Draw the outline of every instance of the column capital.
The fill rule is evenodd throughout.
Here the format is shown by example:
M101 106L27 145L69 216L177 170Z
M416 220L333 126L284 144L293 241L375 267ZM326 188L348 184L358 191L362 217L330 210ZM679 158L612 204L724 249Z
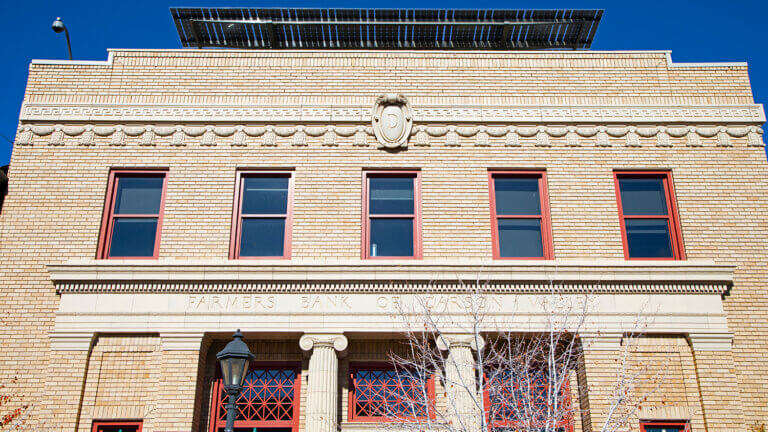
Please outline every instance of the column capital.
M621 349L623 337L624 336L623 332L614 332L609 331L605 332L579 332L579 338L582 342L582 346L585 351L617 351Z
M689 333L688 336L691 346L694 352L699 351L732 351L733 333L727 332L722 332L720 333Z
M475 351L484 347L485 342L483 337L469 333L441 333L436 339L437 348L444 352L452 348L463 347L471 349Z
M161 345L163 351L198 351L201 349L204 332L161 332L160 335Z
M56 351L89 351L94 340L95 333L91 332L67 332L51 331L49 335L51 346L51 350Z
M305 351L309 351L318 346L329 346L340 352L344 351L348 345L348 339L342 334L317 334L311 333L302 335L299 341L300 348Z

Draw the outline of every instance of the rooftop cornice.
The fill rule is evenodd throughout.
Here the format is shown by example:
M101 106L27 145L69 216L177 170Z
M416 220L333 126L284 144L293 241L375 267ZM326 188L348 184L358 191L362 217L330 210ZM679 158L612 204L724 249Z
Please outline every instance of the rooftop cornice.
M128 54L166 54L181 55L185 57L241 57L245 55L256 57L294 56L309 54L319 54L332 57L354 57L362 54L385 57L396 56L409 56L432 57L444 55L467 57L496 58L507 58L511 57L526 58L583 58L612 56L663 57L670 68L744 68L748 67L748 62L673 62L671 50L620 50L558 51L481 51L469 50L463 51L435 50L431 51L413 50L384 51L380 50L355 50L331 51L311 49L277 50L260 51L243 49L209 50L183 49L166 49L150 48L146 49L130 48L109 48L107 60L32 59L30 65L97 66L112 66L115 55Z

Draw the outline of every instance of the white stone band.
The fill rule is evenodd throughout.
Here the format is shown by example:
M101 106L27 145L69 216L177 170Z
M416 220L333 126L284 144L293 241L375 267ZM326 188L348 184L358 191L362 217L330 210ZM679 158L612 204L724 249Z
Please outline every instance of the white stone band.
M763 147L763 129L756 125L744 125L745 121L729 126L722 123L726 119L720 118L715 125L695 126L673 126L655 125L633 126L612 126L602 120L599 126L585 125L549 125L545 126L487 125L470 126L418 124L413 126L410 132L409 142L417 146L428 146L433 145L458 146L462 144L460 138L474 138L472 145L482 147L490 145L490 137L503 138L504 147L522 146L521 138L533 138L534 146L547 147L552 145L551 138L565 137L565 146L576 147L589 144L601 147L610 147L613 143L610 138L623 138L625 146L636 147L641 145L640 138L656 138L656 147L672 147L671 138L685 138L686 147L702 147L701 138L716 138L717 145L724 147L732 146L731 138L747 138L747 146ZM370 126L362 125L345 126L331 125L299 125L283 126L276 124L252 125L240 124L233 126L164 125L150 124L143 126L86 124L80 126L57 124L23 124L19 126L16 144L23 146L39 144L38 139L45 138L43 144L58 146L65 144L65 136L78 137L76 145L87 146L94 145L96 136L110 137L109 145L118 146L124 145L131 136L139 146L156 146L156 137L170 137L170 146L186 146L188 138L203 137L195 142L202 146L215 146L219 144L227 144L235 147L253 144L265 146L274 146L278 144L278 137L289 138L292 146L308 146L307 137L322 137L322 146L338 146L338 137L353 137L352 144L356 146L367 146L374 143L375 130Z
M698 123L761 124L766 121L763 106L759 104L744 105L680 105L676 106L626 105L607 106L603 105L503 105L495 106L455 105L413 106L413 123L475 122L510 122L611 124L656 123ZM142 105L88 103L76 104L26 103L22 106L20 117L21 122L36 121L62 121L145 122L149 121L178 122L270 122L291 123L314 122L370 122L371 106L306 105L282 106L248 105Z

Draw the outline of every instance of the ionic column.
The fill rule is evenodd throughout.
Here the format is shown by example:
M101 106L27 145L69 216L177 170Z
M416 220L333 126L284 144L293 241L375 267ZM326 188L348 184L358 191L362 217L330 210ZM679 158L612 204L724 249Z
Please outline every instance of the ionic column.
M304 334L298 342L302 350L307 351L312 350L309 362L308 388L307 393L306 432L336 432L338 424L338 411L337 407L338 395L338 364L337 351L342 352L347 348L348 342L347 338L341 334Z
M481 431L482 413L477 402L483 393L477 393L475 360L472 350L482 349L484 341L471 334L442 334L437 341L437 345L440 350L448 352L445 367L445 387L448 397L448 412L451 422L457 430L470 431Z

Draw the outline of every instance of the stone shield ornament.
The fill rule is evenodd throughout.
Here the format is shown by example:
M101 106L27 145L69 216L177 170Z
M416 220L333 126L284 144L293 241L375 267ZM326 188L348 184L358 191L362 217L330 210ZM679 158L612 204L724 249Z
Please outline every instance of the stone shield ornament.
M372 123L372 128L381 148L395 149L398 148L406 148L408 139L412 129L412 111L409 103L406 97L401 94L386 94L378 97L373 108Z

